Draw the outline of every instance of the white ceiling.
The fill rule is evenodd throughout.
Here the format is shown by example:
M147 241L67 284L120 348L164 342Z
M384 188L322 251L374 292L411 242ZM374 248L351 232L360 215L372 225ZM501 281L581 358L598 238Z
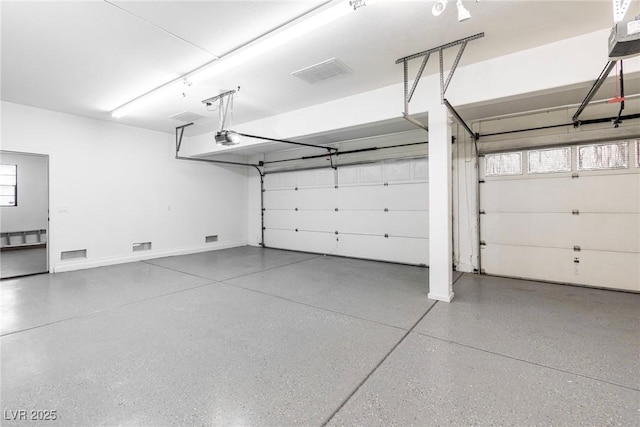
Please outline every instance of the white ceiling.
M111 118L110 111L140 95L179 77L310 11L327 2L302 0L278 1L263 0L247 1L9 1L1 0L2 100L172 133L182 123L168 117L186 111L207 116L189 129L191 135L214 130L218 124L217 113L206 111L201 101L228 89L242 88L235 102L234 125L397 83L403 80L402 67L394 62L398 58L484 31L484 38L470 42L461 61L463 65L609 27L612 22L611 1L463 1L473 16L471 20L458 24L454 5L450 4L441 17L431 15L432 1L425 0L380 2L359 9L334 22L216 77L192 86L184 99L180 93L171 93L148 107L119 119ZM345 63L353 73L311 84L290 76L292 72L334 57Z

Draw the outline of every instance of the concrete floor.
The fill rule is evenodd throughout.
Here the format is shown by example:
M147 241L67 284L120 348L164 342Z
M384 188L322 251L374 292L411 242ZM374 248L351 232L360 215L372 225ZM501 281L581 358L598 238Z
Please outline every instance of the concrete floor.
M1 283L1 393L3 425L30 425L14 418L50 415L54 410L56 421L41 422L45 425L367 425L609 425L640 425L640 295L473 275L456 275L454 303L448 304L426 300L428 270L424 268L246 247L79 271L6 280Z
M37 247L35 248L29 248L0 252L0 277L2 279L20 276L47 272L47 248Z

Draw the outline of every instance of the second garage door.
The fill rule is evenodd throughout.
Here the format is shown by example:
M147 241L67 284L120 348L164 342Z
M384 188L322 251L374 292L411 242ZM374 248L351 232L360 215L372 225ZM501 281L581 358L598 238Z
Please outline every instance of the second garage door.
M270 173L265 176L264 208L265 246L270 247L421 265L428 265L429 256L428 225L428 160L424 157L411 159L391 160L341 167L336 170L326 168L312 170Z
M490 274L609 288L640 291L640 143L636 141L617 142L488 154L481 159L481 169L484 175L480 188L481 212L481 258L483 271Z

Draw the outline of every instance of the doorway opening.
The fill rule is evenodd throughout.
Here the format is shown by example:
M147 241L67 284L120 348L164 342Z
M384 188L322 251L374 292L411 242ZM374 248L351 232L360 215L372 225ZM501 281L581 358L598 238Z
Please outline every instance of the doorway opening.
M48 156L39 154L0 151L0 278L5 279L48 272L49 224L49 213Z

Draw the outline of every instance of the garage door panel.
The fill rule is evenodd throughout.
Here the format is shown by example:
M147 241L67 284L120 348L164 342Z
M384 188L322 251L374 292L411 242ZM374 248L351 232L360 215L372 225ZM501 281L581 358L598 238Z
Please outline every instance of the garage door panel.
M343 232L367 234L374 234L379 236L383 236L385 232L386 219L385 212L381 210L375 211L352 211L342 210L338 212L337 211L338 223L336 230Z
M295 226L301 230L314 231L335 232L338 228L338 220L337 213L333 211L321 210L300 210L295 212L293 219Z
M480 216L482 233L487 244L499 244L533 246L563 247L567 248L574 247L572 226L574 219L570 214L550 213L488 213Z
M330 200L333 196L336 190L333 187L329 188L310 188L300 189L295 192L296 207L300 209L327 209L326 200Z
M429 198L428 183L424 182L419 183L397 184L391 184L385 188L384 197L385 205L384 207L390 210L428 210Z
M333 235L326 233L300 232L277 230L271 230L267 229L265 232L265 242L274 242L273 245L266 244L269 247L308 252L332 254L336 254L335 239Z
M380 185L369 185L365 186L347 186L337 188L337 208L342 209L382 210L386 207L383 193L384 187Z
M582 212L640 212L640 174L636 173L630 173L628 174L602 175L581 175L580 178L572 180L571 190L575 205L574 209L578 209ZM599 197L594 197L595 193Z
M399 237L405 237L407 236L425 238L429 238L429 218L428 211L390 211L386 213L386 231L390 236Z
M296 212L293 210L266 210L264 216L264 226L267 228L290 229L294 229L296 222Z
M570 178L559 178L557 179L526 179L492 180L480 185L482 208L488 212L570 212L575 208L575 203L570 200L566 186L570 183Z
M587 214L573 215L565 213L491 213L480 216L482 233L487 244L499 244L564 248L571 249L575 246L585 249L594 250L633 252L640 252L640 214Z
M297 196L295 191L293 189L289 190L272 190L264 192L264 209L294 209L298 203L297 202Z
M483 209L494 212L570 212L577 209L582 212L638 212L640 208L640 174L636 173L610 175L582 175L578 178L522 179L489 180L480 186ZM592 197L595 193L599 197Z
M340 235L338 245L338 255L357 257L376 260L381 260L414 264L423 265L428 265L428 253L429 243L427 239L387 238L376 236L348 235Z
M574 244L579 246L583 249L590 250L633 252L640 253L640 214L581 214L578 216L573 216L574 228Z
M518 277L537 280L563 282L570 283L574 281L574 250L567 249L504 245L493 244L482 247L482 267L485 273L513 277Z
M583 251L578 254L579 261L578 268L577 283L593 286L628 290L635 291L640 291L640 254L636 253L628 253L597 251Z

